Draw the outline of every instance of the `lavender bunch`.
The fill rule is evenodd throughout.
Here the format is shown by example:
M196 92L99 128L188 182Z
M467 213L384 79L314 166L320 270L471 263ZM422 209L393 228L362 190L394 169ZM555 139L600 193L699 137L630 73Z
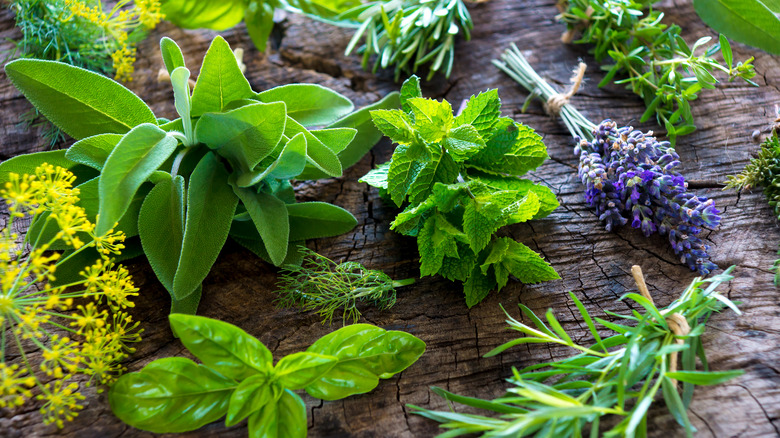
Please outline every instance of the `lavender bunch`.
M579 157L579 177L586 188L585 197L587 204L594 208L609 232L630 222L633 228L641 229L646 237L657 232L667 237L674 251L689 268L705 275L717 268L707 253L709 248L699 236L703 228L717 228L721 218L712 200L688 192L686 180L676 169L680 164L679 157L668 141L659 142L651 132L644 133L629 126L619 127L613 120L606 120L596 126L566 102L573 92L560 95L535 72L516 46L512 46L502 57L503 62L493 61L497 66L530 91L547 102L548 112L559 114L575 139L575 152ZM581 71L577 83L581 80Z

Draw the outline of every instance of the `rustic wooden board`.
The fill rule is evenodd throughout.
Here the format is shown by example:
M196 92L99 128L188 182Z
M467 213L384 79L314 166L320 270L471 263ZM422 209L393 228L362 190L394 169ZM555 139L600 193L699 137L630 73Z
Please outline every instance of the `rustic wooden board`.
M425 95L457 102L481 90L499 87L506 113L544 133L551 157L533 176L553 188L563 205L546 219L510 227L506 234L544 253L564 279L530 287L514 282L469 311L458 286L439 278L425 278L399 292L398 304L387 312L365 311L365 321L390 329L405 330L424 339L429 349L418 363L368 394L334 402L321 402L306 396L310 436L422 437L435 435L437 424L409 413L406 403L444 410L447 405L427 389L434 384L465 395L483 397L500 396L512 369L571 354L566 349L536 345L516 348L489 360L480 355L515 336L506 330L499 302L518 318L517 301L540 313L551 307L566 329L585 341L590 337L565 292L572 290L596 316L604 310L626 312L627 304L616 299L634 288L629 266L640 263L646 273L650 289L661 306L670 303L696 275L678 262L662 237L645 238L630 227L608 233L591 210L585 207L570 138L565 129L534 104L526 115L519 112L527 94L488 62L516 41L540 72L557 83L565 83L579 57L591 66L586 85L572 101L594 122L608 117L623 123L634 123L644 111L639 99L619 87L596 88L602 76L585 47L565 46L558 41L564 26L555 22L555 1L494 0L471 7L476 27L472 42L459 42L453 77L425 84ZM684 163L684 174L694 182L700 194L712 197L723 211L723 226L707 235L715 262L722 267L738 265L727 296L742 303L743 317L728 312L713 317L703 338L714 370L744 368L745 375L721 386L698 388L689 414L701 437L755 437L780 435L780 299L770 271L780 237L778 225L759 192L738 194L720 191L719 181L742 168L759 145L751 140L752 131L767 128L780 101L780 58L735 44L735 59L756 55L757 89L735 81L703 93L693 109L699 130L679 141L678 150ZM361 70L358 58L342 56L350 33L297 17L287 17L273 34L271 50L262 55L253 49L242 25L224 34L233 47L245 46L249 79L256 91L291 82L317 82L331 87L364 105L397 88L388 72L375 76ZM312 341L336 328L321 325L317 317L273 308L275 270L233 243L225 248L205 284L200 314L233 322L259 338L278 356L305 349ZM359 226L344 236L310 242L310 246L328 256L361 262L400 279L419 275L415 240L388 231L397 209L382 203L375 191L355 181L374 164L388 160L392 147L385 141L342 177L299 187L300 200L323 200L346 207L359 218ZM151 436L122 424L110 413L105 396L90 389L85 411L62 431L42 425L36 408L0 412L0 435L9 437L56 436L83 437ZM133 312L143 323L145 339L126 366L136 371L153 359L184 354L182 345L172 338L166 319L169 297L144 261L130 264L142 293ZM166 34L180 42L190 66L198 66L214 32L179 30L165 23L139 48L136 79L129 86L150 103L158 116L174 116L170 87L154 81L161 62L157 39ZM31 107L0 72L0 159L46 147L34 132L24 132L16 126L17 115ZM713 33L700 22L689 1L667 0L660 4L668 20L683 25L688 41ZM649 412L653 437L683 435L662 405ZM245 436L245 425L227 429L219 422L185 436ZM17 38L9 11L0 11L0 38Z

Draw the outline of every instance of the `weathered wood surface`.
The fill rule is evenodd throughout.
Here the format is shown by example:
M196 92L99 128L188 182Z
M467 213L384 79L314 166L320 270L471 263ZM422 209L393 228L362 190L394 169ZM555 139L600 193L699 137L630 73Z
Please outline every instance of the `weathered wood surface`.
M627 304L616 299L634 288L629 269L632 264L642 265L658 304L669 304L695 276L678 261L662 237L645 238L630 227L609 234L585 205L569 134L534 104L526 115L519 112L527 94L489 63L511 42L517 42L540 72L558 83L566 82L579 57L589 64L588 81L573 101L594 122L609 117L626 124L638 120L644 109L636 97L617 86L597 89L601 74L584 47L562 45L558 40L563 27L554 20L556 10L554 1L494 0L471 7L476 27L472 42L459 42L453 77L425 84L425 95L457 102L481 90L499 87L506 113L544 133L551 159L534 173L534 177L552 187L563 205L546 219L510 227L506 233L545 254L564 279L530 287L514 282L469 311L458 286L439 278L425 278L399 292L398 304L387 312L365 311L365 321L390 329L407 330L423 339L429 348L419 362L370 393L336 402L319 402L306 396L310 436L422 437L435 435L438 425L409 413L406 403L439 409L447 406L427 389L434 384L465 395L487 397L501 395L512 366L520 367L571 354L566 349L536 345L516 348L488 360L480 355L515 336L506 330L500 302L518 318L517 301L540 313L551 307L564 326L584 341L590 337L565 292L573 290L597 316L604 310L626 312ZM755 129L766 129L780 100L780 58L735 44L735 59L756 56L757 89L735 81L703 93L693 107L699 131L680 140L678 150L684 163L684 173L724 211L722 227L708 234L714 261L720 266L738 265L727 296L742 303L743 317L727 311L712 318L703 340L715 370L745 369L745 375L720 386L698 388L689 414L701 437L755 437L780 435L780 299L770 271L780 237L780 229L760 193L721 192L718 182L741 169L758 146L750 137ZM350 33L297 17L289 17L279 25L266 55L254 51L242 25L224 34L233 47L245 46L249 80L256 90L291 82L315 82L329 86L364 105L397 88L388 73L375 76L360 70L358 58L342 56ZM257 336L278 356L305 349L312 341L336 328L321 325L316 316L273 308L275 270L238 246L228 244L205 283L200 314L229 321ZM391 146L385 141L341 178L301 187L300 199L329 201L351 210L360 221L354 231L340 237L310 242L310 246L328 256L361 262L399 279L418 276L415 240L389 232L389 224L398 210L381 202L375 191L355 181L373 165L389 159ZM36 410L0 411L0 436L21 437L53 435L79 437L151 436L122 424L110 413L105 396L88 389L88 405L79 418L61 431L42 425ZM133 312L143 323L145 339L126 366L136 371L153 359L183 354L183 347L172 338L167 322L168 296L144 261L131 266L142 293ZM134 82L129 85L161 116L174 116L170 87L154 81L161 62L157 39L168 34L180 43L190 66L198 66L214 32L179 30L165 23L140 47ZM43 148L41 139L16 127L17 115L30 106L0 72L0 159ZM666 1L660 5L668 20L682 25L688 42L713 33L698 20L689 1ZM653 437L681 436L681 431L660 404L649 413ZM218 422L186 436L244 436L245 425L227 429ZM16 38L11 16L6 9L0 15L0 38Z

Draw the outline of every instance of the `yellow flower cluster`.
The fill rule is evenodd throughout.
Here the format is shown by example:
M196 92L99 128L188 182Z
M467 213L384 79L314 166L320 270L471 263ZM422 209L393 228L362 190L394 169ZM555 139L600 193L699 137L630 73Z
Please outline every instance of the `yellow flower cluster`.
M102 3L85 0L64 0L70 15L65 17L63 21L79 19L83 22L79 25L91 25L100 28L104 37L101 41L97 42L97 46L106 49L111 55L116 80L131 81L136 59L136 49L128 36L135 30L140 27L147 30L154 28L164 17L161 11L161 4L159 0L136 0L131 7L131 0L120 0L108 13L104 12Z
M55 424L59 427L76 416L84 398L73 378L79 374L89 377L87 386L94 381L103 384L112 382L124 369L120 362L135 350L129 345L140 340L141 329L123 309L134 306L131 299L138 294L128 271L123 267L114 264L108 257L124 248L124 235L119 231L97 236L84 208L78 205L79 190L73 187L75 176L64 168L43 164L31 175L9 174L9 180L0 191L0 196L6 203L11 214L5 228L0 231L0 330L10 335L0 343L0 407L18 407L33 397L33 389L39 393L35 398L43 402L40 412L46 424ZM75 255L90 248L102 257L81 272L82 279L70 284L53 286L57 267ZM59 228L56 233L39 232L35 240L48 237L45 242L19 241L19 236L11 231L15 220L27 218L43 223L42 231L50 224ZM67 257L48 251L55 243L71 247ZM40 355L39 361L29 360L33 354ZM25 345L33 347L36 353L26 351ZM27 255L24 250L28 244L33 247ZM8 362L10 357L18 357L13 364ZM38 375L46 375L45 384Z

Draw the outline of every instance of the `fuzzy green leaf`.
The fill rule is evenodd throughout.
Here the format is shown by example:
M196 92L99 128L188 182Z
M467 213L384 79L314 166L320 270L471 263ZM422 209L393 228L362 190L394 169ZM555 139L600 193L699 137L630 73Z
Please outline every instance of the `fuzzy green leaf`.
M160 48L164 64L166 69L170 75L176 68L186 66L181 50L174 40L164 36L160 41Z
M88 166L98 170L102 170L105 163L111 153L123 137L121 134L100 134L80 140L67 149L65 156L68 160Z
M158 183L149 193L143 203L139 214L138 227L142 245L145 253L157 277L169 293L173 293L173 283L182 247L185 222L185 199L184 178L179 174L175 179L165 179Z
M293 138L296 134L303 133L307 143L307 162L326 175L330 177L336 177L341 176L343 170L336 151L335 151L325 144L302 125L288 116L284 134L289 138Z
M693 0L694 8L703 21L717 32L724 34L729 38L761 49L773 54L780 54L780 19L777 15L778 11L773 11L764 2L757 0L742 0L738 1L716 0Z
M255 98L264 103L279 102L285 102L287 110L287 115L305 127L327 125L352 112L354 108L353 103L346 97L330 89L317 84L290 84L270 89L257 94Z
M286 207L289 216L290 228L290 240L294 241L337 236L351 231L357 224L357 220L349 211L334 205L322 202L307 202L303 203L289 204Z
M255 95L250 85L239 68L235 55L226 41L220 35L213 39L204 59L197 82L192 94L192 116L197 117L208 112L219 112L224 111L228 104L234 101L242 99L249 99Z
M247 210L264 244L269 257L274 265L280 266L286 256L290 232L290 223L285 203L274 196L263 191L257 192L249 189L233 186L233 190Z

